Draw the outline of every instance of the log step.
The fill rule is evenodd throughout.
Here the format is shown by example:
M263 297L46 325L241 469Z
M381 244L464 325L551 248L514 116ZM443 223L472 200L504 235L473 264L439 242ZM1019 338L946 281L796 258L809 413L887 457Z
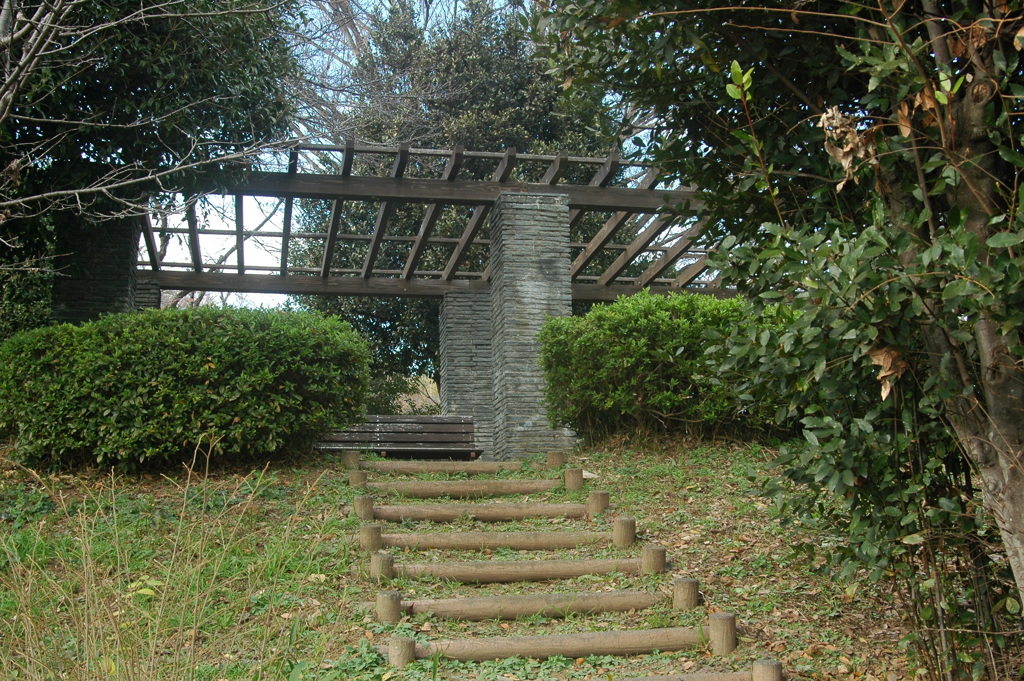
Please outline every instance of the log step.
M619 548L627 548L634 543L636 536L636 524L634 519L621 517L615 519L612 532L561 531L505 532L412 533L382 534L381 526L376 524L365 525L360 529L359 542L362 550L375 551L387 547L419 549L475 550L494 549L537 550L570 549L588 545L611 544Z
M595 655L625 655L646 654L658 650L664 652L675 651L703 645L706 641L703 629L685 627L632 631L611 631L533 636L495 637L456 641L439 641L418 646L411 637L393 636L387 647L390 662L400 668L415 659L428 659L436 656L463 661L481 661L519 656L542 659L558 655L571 658ZM723 617L710 617L709 628L712 651L717 655L725 655L735 650L735 617L728 615L732 623L731 643L728 639L729 631L719 631L726 623Z
M617 572L639 574L659 574L664 572L666 564L666 552L663 546L644 546L642 558L612 559L503 561L467 561L463 562L395 564L392 556L385 552L377 552L371 556L370 577L377 580L399 577L420 578L426 577L456 582L480 584L569 579L587 575Z
M436 498L440 497L461 498L534 494L553 490L565 485L566 490L575 491L583 490L583 469L567 469L563 475L563 480L552 479L490 480L441 480L368 482L366 470L351 471L349 475L350 486L367 489L374 491L396 493L402 496L417 498Z
M763 659L754 662L751 670L738 672L702 672L641 677L632 677L621 681L783 681L784 677L781 663L775 660Z
M378 593L376 604L361 603L364 610L375 609L377 620L387 624L396 624L402 617L425 613L437 617L469 621L496 619L515 619L537 615L549 618L563 618L570 614L591 614L605 612L621 612L646 609L665 601L666 597L658 592L637 591L587 592L431 599L402 600L399 591L383 591ZM685 595L688 580L678 579L673 582L672 608L676 610L689 609Z
M587 504L508 503L500 502L481 504L450 504L374 505L372 495L362 495L355 497L353 505L357 517L366 521L379 520L398 522L406 520L419 521L452 522L465 516L484 522L498 522L520 520L531 518L569 518L578 519L596 516L608 508L609 496L607 492L590 492Z
M506 471L517 471L522 469L522 464L518 462L437 462L405 461L362 461L358 464L360 469L369 471L399 475L436 474L490 475Z

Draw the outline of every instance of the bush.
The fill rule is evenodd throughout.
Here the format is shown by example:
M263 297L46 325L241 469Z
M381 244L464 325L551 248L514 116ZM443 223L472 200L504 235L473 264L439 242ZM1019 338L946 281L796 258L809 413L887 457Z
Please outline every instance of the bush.
M177 460L201 447L213 454L263 455L305 448L325 429L347 425L360 416L368 381L368 351L365 343L345 322L304 314L285 314L269 311L202 308L191 310L158 310L109 316L81 326L59 325L16 334L0 347L0 432L15 436L14 458L33 466L64 467L88 462L130 468L141 463Z
M644 292L608 305L594 307L585 317L549 318L539 336L544 371L549 420L555 424L568 426L587 439L630 430L655 431L708 431L726 427L749 429L767 428L776 406L756 404L739 393L736 382L714 369L715 358L704 353L712 338L727 336L738 326L778 324L782 313L777 309L758 320L751 319L746 303L738 299L721 300L707 296L685 294L659 296Z

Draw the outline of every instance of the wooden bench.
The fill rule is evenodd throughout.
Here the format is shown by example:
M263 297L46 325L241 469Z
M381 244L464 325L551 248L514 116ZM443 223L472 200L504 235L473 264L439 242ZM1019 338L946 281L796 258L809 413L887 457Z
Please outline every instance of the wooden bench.
M334 431L323 436L316 446L318 449L330 451L372 451L397 458L451 458L474 459L482 452L475 444L473 418L462 416L417 416L407 415L387 416L367 415L363 423L355 425L343 431Z

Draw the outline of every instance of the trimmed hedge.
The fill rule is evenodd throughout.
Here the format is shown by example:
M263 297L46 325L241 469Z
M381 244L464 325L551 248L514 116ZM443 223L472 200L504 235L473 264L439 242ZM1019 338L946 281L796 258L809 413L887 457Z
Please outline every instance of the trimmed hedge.
M215 455L262 455L308 448L319 434L332 427L348 425L360 417L368 382L369 349L346 322L308 314L255 310L202 308L190 310L157 310L108 316L82 326L59 325L16 334L0 346L0 433L15 437L14 458L32 466L65 467L86 463L131 468L146 462L166 462L190 456L197 448Z
M645 292L594 308L583 317L550 318L539 335L549 420L554 424L571 427L581 436L590 440L619 432L640 431L667 432L680 431L705 433L726 428L747 431L770 427L776 405L757 405L738 391L739 382L716 370L714 357L704 350L743 325L779 323L777 309L761 320L752 320L747 304L739 299L717 299L709 296L686 294L661 296Z

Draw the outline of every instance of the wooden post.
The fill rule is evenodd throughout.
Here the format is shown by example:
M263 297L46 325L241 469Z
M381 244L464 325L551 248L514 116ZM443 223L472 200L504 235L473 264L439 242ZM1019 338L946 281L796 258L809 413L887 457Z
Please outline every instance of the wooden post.
M415 639L411 637L401 636L396 635L391 637L388 644L388 660L391 665L399 669L402 669L416 658Z
M710 615L709 629L712 652L716 655L726 655L734 651L737 646L735 614L719 612Z
M390 590L378 592L376 602L376 613L379 621L386 624L396 624L402 619L402 610L401 597L399 591Z
M345 468L351 470L358 469L360 464L360 457L358 451L344 451L342 454L342 463Z
M580 468L573 468L564 470L564 483L567 491L579 491L583 489L584 485L583 470Z
M395 575L394 558L388 553L383 551L379 551L371 554L370 567L370 578L379 582L385 579L393 579Z
M634 518L628 517L620 517L615 519L613 526L613 545L618 548L626 548L630 546L635 542L636 536L636 522Z
M641 574L660 574L665 571L666 563L666 551L665 547L654 545L647 545L642 549L641 564Z
M363 525L360 529L360 545L363 550L374 552L381 550L384 546L381 526L378 524Z
M692 610L698 606L699 602L699 581L696 579L680 578L672 581L672 607L676 610L687 611Z
M783 681L783 672L781 663L777 661L768 659L761 659L754 662L751 677L752 681Z
M367 472L360 470L349 470L349 486L355 488L366 488L368 479Z
M359 495L354 498L353 507L356 515L360 520L371 521L374 519L374 499L372 495Z
M606 491L591 491L588 496L588 500L586 504L586 513L588 517L593 518L606 510L609 505L609 493Z
M563 451L548 451L546 462L548 470L553 470L560 469L566 465L566 453Z

